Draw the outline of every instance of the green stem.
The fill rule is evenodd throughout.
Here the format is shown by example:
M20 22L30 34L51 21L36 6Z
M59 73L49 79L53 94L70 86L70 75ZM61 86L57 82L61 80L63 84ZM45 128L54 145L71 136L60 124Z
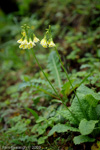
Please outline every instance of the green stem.
M30 58L29 52L30 51L26 50L28 61L30 61L31 57Z
M39 62L38 61L37 56L36 58L35 54L33 50L33 54L36 61L42 72L46 79L49 83L52 88L58 97L61 99L57 92L47 77L44 72Z
M33 51L33 55L36 61L40 68L46 79L49 83L52 88L56 94L62 102L66 108L70 113L74 119L75 119L78 124L79 122L79 121L76 117L65 104L63 101L63 100L59 95L55 89L52 84L47 77L44 72L39 62L38 61L38 60L34 52L34 49Z
M61 64L64 71L71 86L74 92L75 96L76 96L78 101L80 105L80 107L83 113L85 118L87 118L86 114L79 99L75 91L70 79L68 74L61 60L61 58L55 45L55 49Z

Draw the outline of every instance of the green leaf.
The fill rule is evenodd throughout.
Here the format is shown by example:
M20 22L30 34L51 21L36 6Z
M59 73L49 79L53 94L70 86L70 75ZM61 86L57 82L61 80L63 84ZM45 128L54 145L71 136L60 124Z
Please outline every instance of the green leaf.
M48 125L45 121L43 125L42 123L38 128L37 131L39 135L41 135L45 132L47 127L48 127Z
M26 110L30 111L32 113L36 120L39 118L38 114L33 110L29 108L26 108Z
M30 86L30 83L28 82L24 82L20 84L18 89L20 90L29 86Z
M58 103L62 103L62 101L57 99L54 99L50 101L53 101L51 102Z
M64 94L68 94L66 95L70 94L71 90L70 88L71 86L69 81L68 81L63 85L62 90L64 93ZM72 83L73 83L75 79L70 80L71 82Z
M55 132L60 133L69 131L78 132L80 131L76 128L72 127L62 124L58 123L60 124L55 125L49 132L48 136L50 136L54 134Z
M26 122L21 121L19 123L18 121L15 125L8 129L6 133L13 133L20 134L25 133L25 132L27 129L27 124L24 123Z
M89 120L98 120L98 115L95 108L91 106L89 107L88 108L88 112Z
M39 126L38 131L38 135L43 135L43 133L44 133L46 129L41 127L42 126Z
M68 110L65 109L67 108L62 108L61 110L57 111L57 114L60 115L65 118L65 119L70 121L70 123L76 125L78 123L76 121L72 116ZM70 109L70 108L69 107L69 109ZM76 117L76 114L75 115Z
M37 90L37 92L41 92L46 94L50 96L54 96L52 95L53 93L53 91L50 86L48 82L44 80L40 79L33 79L28 82L24 82L19 85L19 90L20 90L27 87L35 87L33 88ZM40 85L41 85L41 86L40 87Z
M77 95L81 103L83 108L84 108L84 110L86 113L87 117L91 120L93 119L94 120L96 119L89 117L92 116L92 114L94 117L95 113L94 111L94 116L93 113L93 112L89 110L91 109L89 109L91 105L92 108L92 110L94 105L96 108L97 103L99 102L100 96L97 92L96 94L92 89L90 89L84 85L81 85L77 90ZM78 119L80 121L85 118L84 117L84 116L81 109L78 101L76 96L75 96L70 107L69 106L70 111L72 111ZM70 121L71 124L76 124L74 119L72 117L70 113L66 110L61 110L61 112L60 112L63 117ZM89 98L93 97L92 98L92 99ZM89 101L90 99L91 103Z
M73 140L75 145L87 142L94 142L96 140L93 138L91 138L87 136L83 135L81 135L74 137L74 139Z
M98 121L96 120L92 120L88 121L85 119L84 119L80 122L79 127L80 133L83 135L87 135L91 133L92 133L92 132L94 129L96 123L98 123Z
M46 120L47 119L41 116L37 119L36 123L39 123Z
M100 117L100 105L99 103L95 109L98 116Z
M37 137L35 136L37 135L31 136L26 135L19 138L19 140L23 142L27 141L30 142L37 142Z
M36 133L38 128L39 128L39 124L35 124L31 130L32 133Z
M35 84L41 85L39 84L43 85L48 88L51 88L50 83L49 85L48 81L46 81L43 79L33 79L29 81L34 85Z
M21 78L22 80L26 82L30 81L30 76L26 75L22 75Z
M92 96L94 95L89 94L85 96L85 99L88 101L89 105L94 106L92 107L96 107L96 106L98 103L98 99L96 99Z
M42 136L44 137L40 137L38 140L38 144L43 144L48 137L46 136Z
M82 84L77 90L77 92L82 94L86 96L87 95L92 95L96 100L100 100L100 94L96 93L91 89Z
M57 85L61 88L62 83L61 82L61 67L58 56L57 55L55 51L52 51L49 56L48 61L48 69L49 69L51 73L54 78L55 81Z

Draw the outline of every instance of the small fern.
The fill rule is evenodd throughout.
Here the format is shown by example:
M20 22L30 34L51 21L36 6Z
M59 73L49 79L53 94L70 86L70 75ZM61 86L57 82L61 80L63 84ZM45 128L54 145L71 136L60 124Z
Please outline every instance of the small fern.
M39 92L37 93L42 92L48 95L56 98L54 94L54 92L50 86L48 82L42 79L33 79L29 81L26 81L25 83L25 81L19 85L19 90L20 90L27 87L34 87L34 90L37 90Z
M38 78L40 79L33 79L29 82L36 84L34 83L44 85L46 87L50 88L51 90L51 88L50 84L46 81L42 79Z

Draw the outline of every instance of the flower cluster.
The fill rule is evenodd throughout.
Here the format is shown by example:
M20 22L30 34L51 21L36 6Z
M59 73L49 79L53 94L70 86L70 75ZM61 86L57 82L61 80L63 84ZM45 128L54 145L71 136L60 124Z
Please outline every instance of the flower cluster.
M20 45L19 48L24 49L29 49L33 48L36 44L34 43L36 43L40 40L36 37L34 37L33 41L30 37L29 42L26 37L23 41L22 37L21 39L16 42L21 44Z
M35 45L36 47L36 43L40 40L34 35L36 34L31 33L30 35L28 32L29 28L28 30L29 26L26 25L22 26L23 30L21 33L22 37L22 38L17 41L17 43L21 44L19 46L20 49L30 49L34 47ZM50 47L54 47L55 45L52 39L52 37L50 28L50 26L48 30L47 28L47 31L44 37L41 41L40 44L45 48Z
M49 46L50 47L54 47L55 45L52 39L49 41L47 41L45 37L41 40L40 44L45 48L47 48Z
M49 29L46 29L47 31L45 34L44 38L42 39L40 43L44 48L51 47L55 47L55 45L53 41L51 31L51 27L49 25Z
M19 46L20 49L30 49L34 47L39 40L35 35L36 34L31 33L30 35L28 31L29 31L29 26L27 26L26 23L23 27L22 25L22 33L21 31L22 38L17 41L17 43L21 44Z

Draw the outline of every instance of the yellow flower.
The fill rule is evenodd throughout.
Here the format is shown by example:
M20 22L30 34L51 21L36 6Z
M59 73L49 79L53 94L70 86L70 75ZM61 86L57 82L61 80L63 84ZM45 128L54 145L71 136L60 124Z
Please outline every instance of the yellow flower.
M19 48L26 49L28 47L27 44L28 43L26 39L21 43L21 46L20 44Z
M23 42L22 38L18 40L17 43L22 43Z
M25 38L26 34L25 31L21 32L21 33Z
M34 45L35 47L35 43L30 40L27 44L27 48L29 49L33 48Z
M51 41L48 43L49 47L55 47L55 45L53 41Z
M40 40L35 36L33 40L34 43L36 43Z
M23 44L19 45L20 50L22 48L23 50L23 45L21 45Z
M40 43L44 48L47 48L47 43L46 39L42 39Z

